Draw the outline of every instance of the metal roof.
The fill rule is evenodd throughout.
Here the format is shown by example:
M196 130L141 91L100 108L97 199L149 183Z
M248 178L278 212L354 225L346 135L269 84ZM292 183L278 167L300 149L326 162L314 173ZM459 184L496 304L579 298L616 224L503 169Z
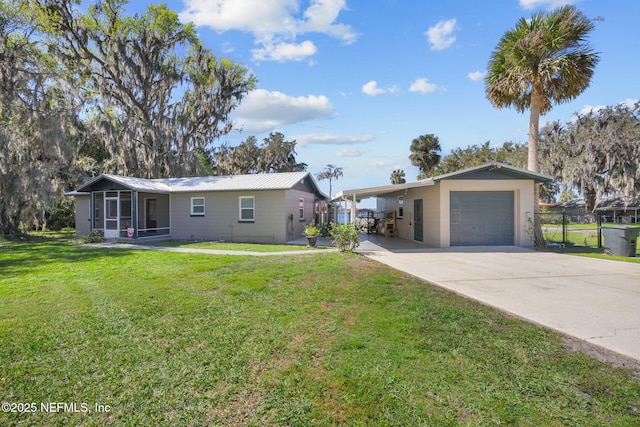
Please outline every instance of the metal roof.
M407 189L433 185L438 182L449 179L473 179L472 175L478 173L497 170L515 178L526 179L532 179L537 182L551 182L553 178L546 175L518 168L500 163L494 162L487 164L429 178L417 182L366 188L351 190L345 190L334 196L333 200L341 200L347 198L363 198L374 197Z
M345 190L340 192L333 197L333 200L342 200L346 198L350 199L356 197L357 199L381 196L385 194L391 193L411 188L414 188L424 186L431 186L435 184L432 179L427 179L412 183L397 184L350 190Z
M304 181L310 173L306 172L291 172L289 173L253 174L247 175L235 175L220 177L175 178L169 180L170 192L212 191L229 191L252 190L273 190L290 189L298 183Z
M448 179L463 179L465 176L481 172L492 171L496 170L521 179L532 179L537 182L551 182L554 178L547 175L523 169L502 163L496 162L492 162L480 166L472 167L457 171L428 178L434 180L435 182Z
M169 185L162 179L148 179L106 174L102 174L79 187L79 188L74 191L81 192L91 191L91 187L98 182L105 179L114 182L123 186L126 188L137 191L156 192L169 192Z
M75 192L80 193L90 191L92 186L100 180L108 180L135 191L163 193L205 192L226 191L275 190L291 189L299 183L307 182L321 197L328 198L320 190L312 175L308 172L287 172L283 173L273 173L242 175L198 177L155 179L148 179L105 174L99 176L79 187Z

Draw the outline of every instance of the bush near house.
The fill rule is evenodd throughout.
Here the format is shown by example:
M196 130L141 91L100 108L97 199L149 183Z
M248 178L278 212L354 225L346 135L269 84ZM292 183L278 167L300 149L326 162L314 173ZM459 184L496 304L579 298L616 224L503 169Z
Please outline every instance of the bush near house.
M330 231L329 232L334 246L342 252L352 252L360 245L360 238L359 233L354 223L331 223Z

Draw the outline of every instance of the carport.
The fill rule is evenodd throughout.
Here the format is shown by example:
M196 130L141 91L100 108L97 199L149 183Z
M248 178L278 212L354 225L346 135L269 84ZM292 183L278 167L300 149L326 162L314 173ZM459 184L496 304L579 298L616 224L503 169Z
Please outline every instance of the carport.
M334 201L350 202L354 218L357 204L362 199L376 197L377 211L382 215L392 211L399 238L423 243L431 247L511 245L529 247L533 246L534 184L552 181L552 177L499 163L491 163L433 177L412 183L374 187L344 191L335 196Z

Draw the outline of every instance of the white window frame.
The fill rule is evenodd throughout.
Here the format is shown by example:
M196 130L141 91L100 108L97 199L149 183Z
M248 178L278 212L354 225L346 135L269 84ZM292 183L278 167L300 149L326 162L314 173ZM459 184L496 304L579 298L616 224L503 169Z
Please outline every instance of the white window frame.
M206 211L206 207L205 197L191 197L191 216L205 216ZM203 204L199 204L195 205L194 202L196 200L201 200ZM202 212L196 212L195 208L202 208Z
M404 207L405 209L404 202L404 196L398 196L398 204L397 217L398 219L402 219L404 215Z
M255 197L253 196L240 196L239 199L239 222L255 222ZM242 205L242 201L245 199L249 199L253 202L251 208L244 207L244 209ZM243 211L251 211L251 218L243 218Z
M299 220L302 222L306 221L305 220L305 199L303 198L299 198Z

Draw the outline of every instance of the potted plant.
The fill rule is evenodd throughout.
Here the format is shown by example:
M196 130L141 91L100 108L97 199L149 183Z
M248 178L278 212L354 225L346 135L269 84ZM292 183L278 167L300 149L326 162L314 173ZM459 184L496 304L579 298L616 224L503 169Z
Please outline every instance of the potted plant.
M306 225L304 229L302 234L307 238L308 247L315 247L316 245L317 237L320 233L320 229L315 226L315 225L311 223L307 225Z

